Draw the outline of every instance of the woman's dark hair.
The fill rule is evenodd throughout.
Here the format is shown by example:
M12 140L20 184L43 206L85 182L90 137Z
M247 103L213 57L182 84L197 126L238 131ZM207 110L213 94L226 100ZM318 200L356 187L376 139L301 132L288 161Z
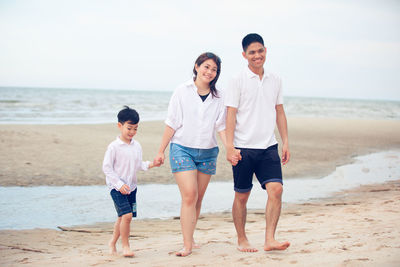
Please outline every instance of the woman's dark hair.
M207 52L202 54L196 59L194 69L193 67L193 72L195 76L194 79L195 80L196 80L197 74L197 72L195 68L196 65L199 66L204 62L209 59L211 59L216 63L217 67L217 72L216 76L210 83L210 90L213 97L219 97L216 90L216 83L219 77L221 69L221 60L218 56L213 53L209 52Z
M125 122L129 122L131 124L137 124L139 121L139 115L135 109L132 109L127 106L124 106L124 109L120 110L117 116L118 120L119 123L124 124Z
M243 38L242 43L243 50L245 53L249 45L255 42L261 43L264 47L264 42L262 37L258 34L254 33L250 33Z

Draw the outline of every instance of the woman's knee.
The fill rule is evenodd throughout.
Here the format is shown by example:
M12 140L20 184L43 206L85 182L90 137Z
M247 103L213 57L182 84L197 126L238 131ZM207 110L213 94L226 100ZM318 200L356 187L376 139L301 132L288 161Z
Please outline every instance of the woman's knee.
M182 202L187 205L195 205L197 202L198 198L198 194L197 190L192 190L185 192L182 196Z

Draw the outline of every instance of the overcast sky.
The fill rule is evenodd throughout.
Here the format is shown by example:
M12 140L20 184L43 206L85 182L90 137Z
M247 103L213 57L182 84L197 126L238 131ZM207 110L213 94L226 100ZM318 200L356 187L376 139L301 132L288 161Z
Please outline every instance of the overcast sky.
M302 96L380 99L400 99L400 1L379 0L373 1L328 0L292 1L263 1L259 0L233 1L203 0L199 1L181 0L113 1L70 0L66 1L48 0L0 0L0 86L16 86L149 90L172 90L179 84L190 78L195 58L204 51L212 51L222 58L222 72L218 86L224 88L231 77L247 65L241 54L241 40L246 33L255 32L263 36L267 49L266 69L281 76L285 96Z

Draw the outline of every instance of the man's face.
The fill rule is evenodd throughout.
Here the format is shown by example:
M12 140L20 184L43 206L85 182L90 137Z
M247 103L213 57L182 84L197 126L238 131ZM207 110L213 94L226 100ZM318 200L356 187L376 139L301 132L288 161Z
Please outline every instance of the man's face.
M258 42L254 42L249 45L245 52L242 53L244 58L247 59L250 68L257 69L262 68L265 62L266 54L266 49L262 44Z

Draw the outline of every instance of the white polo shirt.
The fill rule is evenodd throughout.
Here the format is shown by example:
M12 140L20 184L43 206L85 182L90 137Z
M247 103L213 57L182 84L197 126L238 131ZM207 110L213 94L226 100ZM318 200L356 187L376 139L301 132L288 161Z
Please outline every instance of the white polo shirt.
M198 94L193 80L192 79L176 88L169 102L168 113L165 123L176 131L170 142L193 148L207 149L212 148L217 146L216 133L225 130L226 108L224 105L221 91L218 90L218 97L212 97L211 91L204 103Z
M247 67L231 80L229 87L225 91L224 100L225 106L237 108L236 125L234 133L234 146L236 147L260 149L264 149L277 143L274 132L276 121L276 111L275 106L283 103L281 79L277 76L270 73L264 73L262 79Z
M150 161L142 162L142 148L139 142L132 139L130 144L124 143L118 136L117 139L110 143L105 154L103 162L103 171L106 176L106 184L110 190L115 189L119 191L123 184L127 184L129 187L131 192L135 190L137 186L137 179L136 172L142 170L146 171L149 167Z

